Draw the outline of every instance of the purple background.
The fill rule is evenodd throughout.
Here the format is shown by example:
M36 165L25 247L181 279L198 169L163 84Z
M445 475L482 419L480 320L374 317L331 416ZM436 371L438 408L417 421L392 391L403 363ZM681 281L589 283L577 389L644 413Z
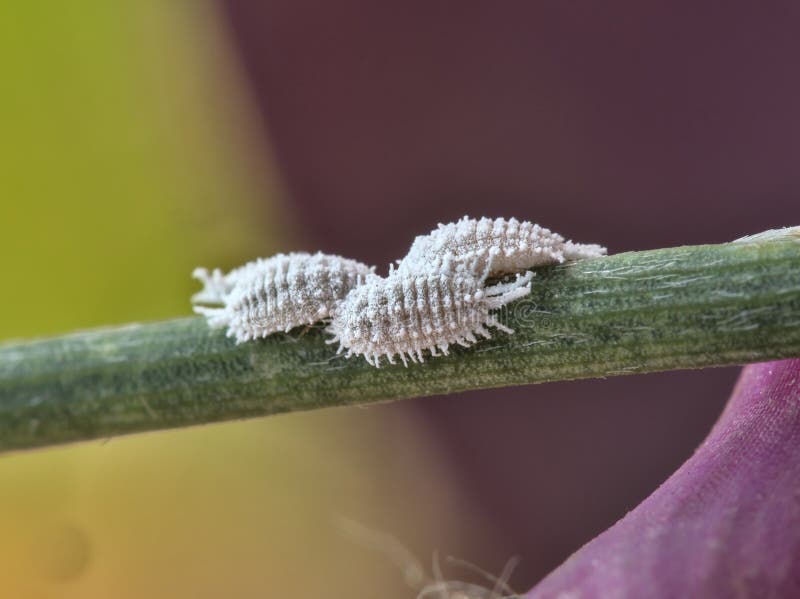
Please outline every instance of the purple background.
M224 1L226 12L297 215L315 247L382 265L402 256L415 235L460 216L511 216L532 220L580 241L605 243L611 252L693 243L722 242L770 228L799 224L797 199L800 195L800 4L793 2L582 2L569 0L528 2L318 0ZM502 543L469 558L495 570L513 553L523 558L513 584L525 589L637 504L685 460L713 423L732 387L737 369L652 375L471 393L382 406L383 411L416 410L429 421L460 477L468 500L480 504L501 532Z

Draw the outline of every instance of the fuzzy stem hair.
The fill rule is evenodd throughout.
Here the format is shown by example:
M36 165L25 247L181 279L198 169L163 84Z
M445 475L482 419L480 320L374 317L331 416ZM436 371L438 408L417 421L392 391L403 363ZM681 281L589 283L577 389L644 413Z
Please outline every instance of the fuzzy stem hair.
M61 337L0 345L0 451L38 447L139 432L296 411L493 387L678 369L728 365L800 356L800 227L761 234L731 243L625 253L537 269L530 294L495 313L499 322L515 331L513 335L498 333L470 348L455 347L447 354L404 369L403 364L376 369L362 360L347 360L326 343L322 325L304 333L279 334L239 345L199 317L76 333Z

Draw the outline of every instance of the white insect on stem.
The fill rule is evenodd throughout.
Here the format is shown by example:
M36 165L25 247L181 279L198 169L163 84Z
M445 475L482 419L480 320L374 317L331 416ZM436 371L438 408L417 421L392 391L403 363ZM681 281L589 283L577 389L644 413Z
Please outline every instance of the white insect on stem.
M192 275L203 283L203 289L192 298L195 312L206 316L210 327L227 327L227 334L241 342L324 320L332 319L326 330L334 337L328 343L339 343L339 353L364 356L368 363L378 367L384 358L393 365L397 356L407 367L408 361L423 362L425 353L446 355L451 344L470 346L478 341L478 336L490 338L489 327L511 334L513 330L502 324L492 312L530 293L531 268L605 255L607 249L595 244L578 244L534 223L513 219L472 219L465 217L457 222L441 225L430 234L417 237L405 258L383 278L374 274L374 268L340 256L301 253L283 254L253 261L224 275L220 270L196 269ZM486 277L516 273L516 280L486 286Z
M397 355L406 367L410 358L414 362L424 362L424 351L433 356L447 353L452 343L467 347L477 342L476 334L490 339L489 326L510 334L514 331L498 321L492 311L530 293L531 272L517 275L515 281L489 286L483 285L492 268L492 258L473 257L465 263L448 254L419 272L392 270L387 278L369 275L363 284L355 288L334 308L331 323L326 330L334 336L328 343L339 343L339 352L346 352L346 356L360 355L377 368L384 357L393 365Z
M194 304L216 304L222 307L195 306L194 311L207 317L209 325L215 328L227 327L229 336L241 342L266 336L277 331L288 331L298 326L308 325L328 318L335 304L343 299L349 291L361 284L375 268L339 256L322 254L290 253L257 260L224 274L218 269L211 271L200 267L193 272L193 277L201 281L205 287L191 299Z
M606 249L596 244L580 244L565 240L562 236L531 222L514 219L490 218L473 219L466 216L459 221L439 225L437 229L426 235L418 236L412 244L408 253L399 263L398 269L402 272L423 272L449 254L462 262L478 258L480 267L492 258L491 275L523 271L530 268L605 255Z

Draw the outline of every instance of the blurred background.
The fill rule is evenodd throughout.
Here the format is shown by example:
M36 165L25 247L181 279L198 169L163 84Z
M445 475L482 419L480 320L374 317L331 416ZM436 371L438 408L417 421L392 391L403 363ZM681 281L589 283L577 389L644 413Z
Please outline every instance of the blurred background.
M228 0L84 2L76 4L6 3L0 10L0 258L3 274L0 340L56 334L94 326L188 315L196 265L229 267L279 251L320 249L381 265L403 255L414 236L465 214L530 219L579 241L604 243L613 252L685 244L722 242L770 228L800 224L799 4L583 2L377 2L365 0ZM691 454L722 409L738 369L717 369L494 390L142 435L0 457L0 594L4 597L415 597L397 564L384 552L355 541L336 526L342 516L397 538L430 571L434 553L457 556L498 574L511 556L521 557L510 584L523 591L643 499ZM467 569L444 564L446 577L475 580Z

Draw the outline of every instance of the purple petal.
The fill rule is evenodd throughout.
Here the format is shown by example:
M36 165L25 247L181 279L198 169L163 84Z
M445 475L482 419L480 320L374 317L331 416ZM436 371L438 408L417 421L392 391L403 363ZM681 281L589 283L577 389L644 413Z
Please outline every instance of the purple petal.
M609 529L579 550L528 593L528 599L554 597L574 599L596 597L800 597L800 359L746 366L728 405L705 441L688 461L646 500Z

